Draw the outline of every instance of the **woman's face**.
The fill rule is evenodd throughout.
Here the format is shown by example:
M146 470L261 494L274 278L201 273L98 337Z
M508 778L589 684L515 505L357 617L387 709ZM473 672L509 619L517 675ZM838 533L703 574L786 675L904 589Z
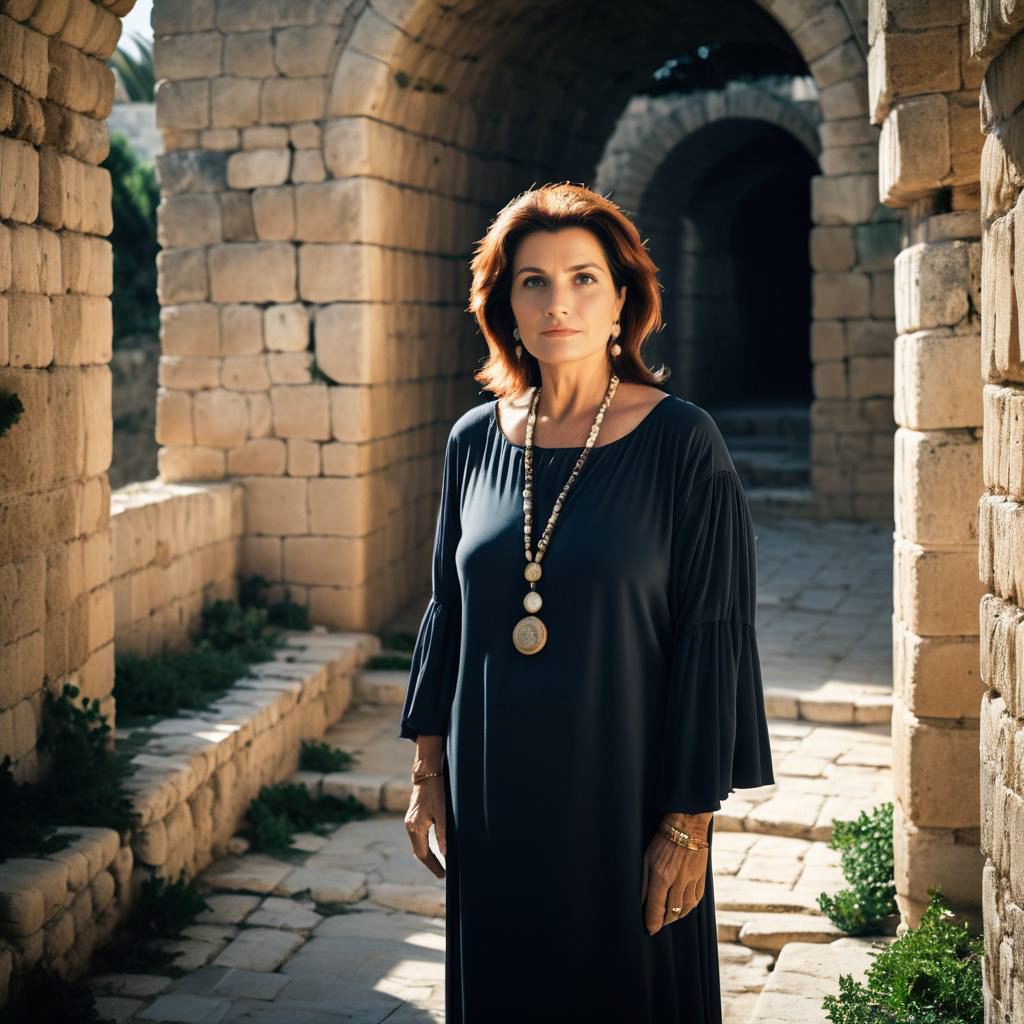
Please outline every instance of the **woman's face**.
M523 347L541 362L565 362L585 358L607 348L615 319L619 319L626 293L625 284L616 292L601 243L590 230L574 225L554 231L539 230L526 235L519 243L514 255L510 299L513 314ZM553 328L567 329L566 333L547 333Z

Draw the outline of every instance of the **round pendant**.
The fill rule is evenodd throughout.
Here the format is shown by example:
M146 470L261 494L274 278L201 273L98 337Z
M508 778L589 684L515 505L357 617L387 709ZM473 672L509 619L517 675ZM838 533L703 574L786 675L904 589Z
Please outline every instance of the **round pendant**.
M538 612L542 606L543 602L540 594L536 590L531 590L524 596L523 605L526 611L532 614Z
M540 579L542 574L541 565L535 561L531 561L526 564L524 571L524 577L527 581L534 582Z
M537 616L529 615L517 621L513 631L513 644L520 653L527 654L534 654L543 648L547 638L547 630L543 622Z

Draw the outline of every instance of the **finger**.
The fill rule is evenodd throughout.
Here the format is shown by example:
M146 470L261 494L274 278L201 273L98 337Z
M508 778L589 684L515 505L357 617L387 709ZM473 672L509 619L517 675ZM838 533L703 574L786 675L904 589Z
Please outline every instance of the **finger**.
M649 864L648 855L645 853L643 860L642 877L642 881L641 904L645 901L647 894L649 871Z
M652 866L648 887L645 915L645 925L649 933L653 934L662 927L664 920L665 901L668 888L668 883L656 868L656 866Z
M697 901L695 896L696 884L696 880L690 880L685 884L681 904L674 904L678 906L682 905L681 917L687 916L694 908Z
M429 823L426 828L419 826L407 826L415 856L425 864L432 873L439 878L443 877L444 869L429 846Z
M436 837L439 850L443 856L447 857L446 844L446 813L443 800L435 818L434 827Z
M428 850L428 855L424 858L424 862L428 869L438 878L445 878L445 869L435 855L432 850Z
M665 908L665 924L672 923L685 913L685 900L686 880L685 875L681 874L668 890Z

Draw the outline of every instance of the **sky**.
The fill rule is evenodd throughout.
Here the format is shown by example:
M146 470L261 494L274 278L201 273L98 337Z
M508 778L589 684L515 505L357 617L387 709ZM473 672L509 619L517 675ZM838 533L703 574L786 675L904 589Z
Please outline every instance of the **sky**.
M122 33L118 44L128 50L137 52L132 39L133 35L139 34L145 37L148 41L152 42L152 29L150 24L152 4L152 0L138 0L129 14L122 19Z

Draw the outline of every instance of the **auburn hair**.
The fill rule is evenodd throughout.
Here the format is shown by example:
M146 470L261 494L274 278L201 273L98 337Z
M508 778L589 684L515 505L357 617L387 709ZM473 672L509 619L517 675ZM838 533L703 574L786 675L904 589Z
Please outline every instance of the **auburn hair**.
M524 347L521 359L515 357L514 320L510 299L514 254L519 243L529 233L578 226L591 230L601 245L617 292L624 284L627 291L620 318L621 333L616 339L623 351L612 359L614 370L621 380L653 385L663 383L672 372L663 365L657 372L644 365L640 350L652 331L663 329L658 269L631 219L614 202L583 186L564 182L534 187L516 196L498 213L476 246L471 264L472 281L467 312L473 313L490 351L487 360L473 378L498 397L513 396L541 383L539 363Z

